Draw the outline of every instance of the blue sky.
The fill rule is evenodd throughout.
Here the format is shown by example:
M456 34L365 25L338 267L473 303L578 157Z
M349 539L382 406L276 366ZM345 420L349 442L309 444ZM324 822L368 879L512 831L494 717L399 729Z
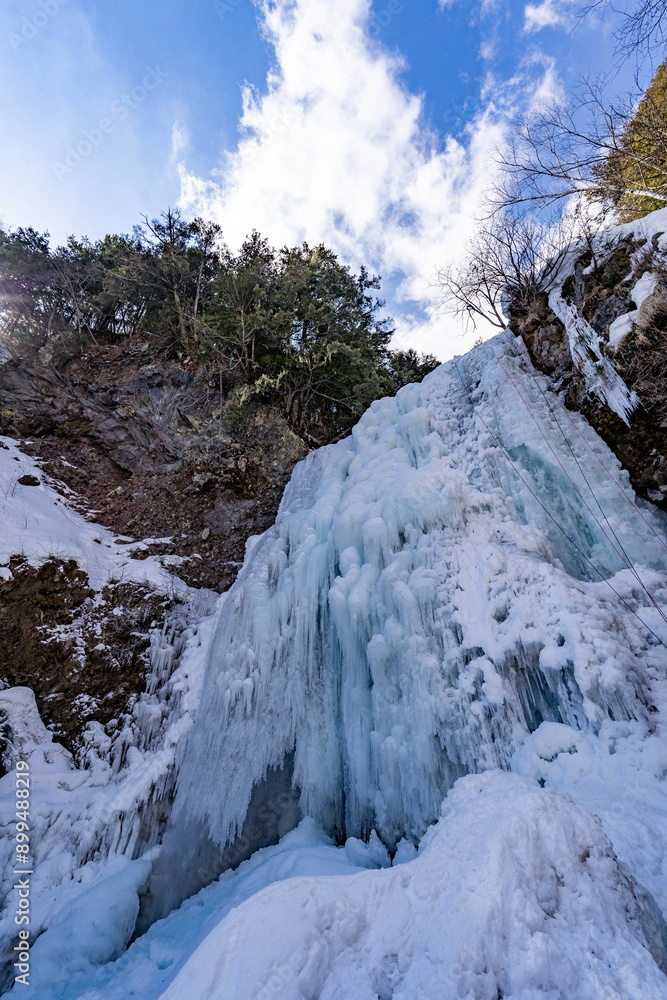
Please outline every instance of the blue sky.
M0 159L0 217L6 225L32 224L61 242L69 233L98 237L109 231L128 231L144 212L152 216L168 205L217 218L233 246L254 226L276 243L324 240L355 267L364 262L384 275L383 291L399 328L399 341L446 356L461 348L461 341L442 333L443 319L436 314L435 268L458 253L493 170L491 152L501 138L505 111L571 88L578 74L611 66L613 23L576 24L577 0L376 0L192 0L6 0L0 11L0 122L4 154Z

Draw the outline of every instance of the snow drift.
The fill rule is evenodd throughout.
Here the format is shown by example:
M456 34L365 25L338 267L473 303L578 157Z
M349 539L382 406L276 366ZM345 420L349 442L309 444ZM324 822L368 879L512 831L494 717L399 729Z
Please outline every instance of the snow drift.
M334 1000L349 996L359 1000L441 1000L454 997L525 1000L541 997L587 1000L594 997L642 1000L667 997L667 981L648 953L663 963L667 954L667 930L654 904L622 871L598 822L561 795L517 776L493 772L461 779L445 801L439 823L429 831L414 862L385 871L366 872L344 878L297 878L268 888L233 910L203 941L162 996L162 1000L178 1000L191 995L217 1000Z

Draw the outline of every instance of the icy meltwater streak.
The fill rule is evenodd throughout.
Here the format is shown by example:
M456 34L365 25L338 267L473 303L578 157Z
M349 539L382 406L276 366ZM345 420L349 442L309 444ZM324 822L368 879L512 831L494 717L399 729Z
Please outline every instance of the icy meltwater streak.
M633 612L667 642L666 626L624 560L631 562L658 603L667 598L662 546L589 450L589 445L631 495L626 473L584 420L574 415L585 441L570 424L562 435L538 383L507 336L491 344L440 368L421 383L373 404L347 440L315 452L297 466L274 525L254 547L223 609L211 650L200 708L181 772L175 813L204 822L213 840L223 846L241 829L253 786L294 751L293 782L303 811L331 831L359 835L375 827L389 845L405 835L416 840L436 817L443 797L458 775L499 766L505 769L521 739L545 720L596 731L605 719L644 718L650 672L665 670L667 652ZM522 405L518 389L537 420L538 428ZM561 470L540 429L567 471Z

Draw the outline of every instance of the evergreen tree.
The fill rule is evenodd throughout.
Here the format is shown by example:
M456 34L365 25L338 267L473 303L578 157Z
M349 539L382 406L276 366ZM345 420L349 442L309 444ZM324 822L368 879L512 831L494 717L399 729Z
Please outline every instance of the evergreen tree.
M636 112L625 128L618 149L612 152L594 171L598 184L597 194L617 205L621 222L631 221L665 206L667 193L667 62L663 62L659 68L650 86L640 101ZM651 197L649 192L655 192L660 198Z
M70 237L65 244L51 251L48 234L26 229L0 233L0 319L5 334L22 350L41 351L48 344L51 363L59 364L76 353L144 337L158 356L183 358L215 377L221 397L233 391L241 404L255 397L280 407L293 427L306 438L322 443L346 432L376 397L393 393L408 381L421 378L438 363L413 351L393 352L388 347L393 332L389 320L378 318L384 304L374 295L380 280L362 268L357 275L324 245L274 249L256 231L250 235L236 255L224 246L219 226L198 218L188 223L170 209L155 220L144 219L131 235L110 235L97 242Z

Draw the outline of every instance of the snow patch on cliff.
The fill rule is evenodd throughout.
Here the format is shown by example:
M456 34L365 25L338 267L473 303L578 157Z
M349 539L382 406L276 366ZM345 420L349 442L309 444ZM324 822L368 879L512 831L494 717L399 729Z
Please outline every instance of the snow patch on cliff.
M32 566L38 567L48 560L73 560L87 574L91 588L99 590L112 581L138 584L173 596L187 596L189 589L184 583L164 569L157 557L133 559L135 544L118 541L116 535L80 514L68 500L68 489L61 484L58 488L33 459L22 452L14 439L0 436L0 518L2 522L0 537L0 579L11 580L10 557L21 556Z

